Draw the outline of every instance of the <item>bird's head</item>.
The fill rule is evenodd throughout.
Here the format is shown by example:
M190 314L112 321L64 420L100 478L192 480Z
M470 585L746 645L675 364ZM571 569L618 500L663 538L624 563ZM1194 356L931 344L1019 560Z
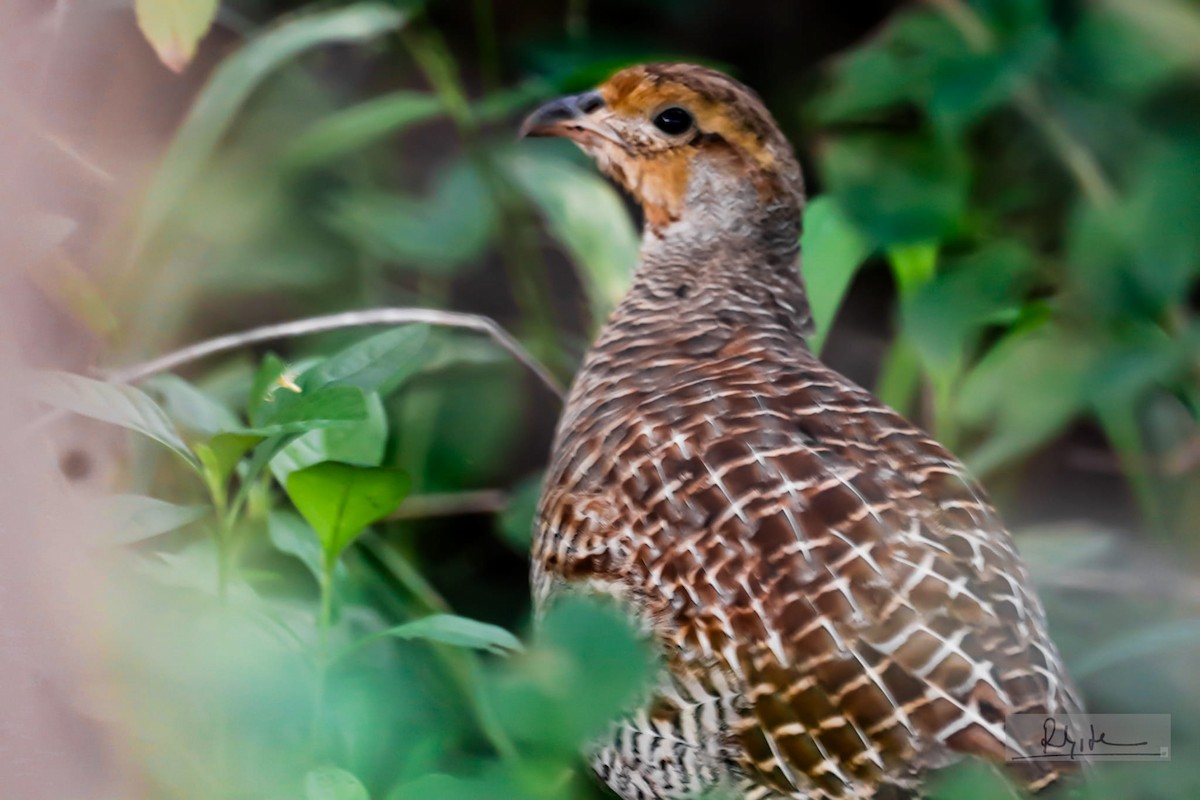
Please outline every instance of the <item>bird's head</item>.
M652 64L623 69L593 91L550 101L529 115L521 130L521 136L558 136L572 140L595 159L602 170L627 189L643 207L648 230L660 238L678 227L681 234L729 236L740 231L753 236L763 224L789 229L798 227L803 195L803 181L792 148L754 91L714 69L686 64Z

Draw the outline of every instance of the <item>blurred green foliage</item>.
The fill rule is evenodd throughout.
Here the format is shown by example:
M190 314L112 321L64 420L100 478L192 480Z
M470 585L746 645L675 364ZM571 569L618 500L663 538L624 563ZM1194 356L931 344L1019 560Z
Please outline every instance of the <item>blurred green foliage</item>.
M136 388L57 373L33 382L43 402L138 432L168 449L137 448L125 493L107 499L109 543L125 548L113 580L116 638L112 648L153 796L289 798L550 798L599 796L577 754L615 712L636 701L655 663L617 614L582 601L559 604L523 645L507 628L527 615L523 573L540 462L555 408L494 345L455 332L408 326L369 335L333 332L155 377ZM897 329L875 386L880 395L966 455L979 474L1015 469L1077 424L1099 425L1159 542L1191 559L1200 511L1200 326L1195 319L1200 251L1200 11L1178 0L941 0L911 4L826 69L821 87L803 98L798 144L813 142L819 195L808 206L802 252L821 346L860 270L886 270L894 286ZM170 343L257 321L384 304L452 308L465 298L503 320L535 355L566 379L594 329L624 289L636 257L636 233L616 192L562 142L513 146L514 113L556 91L594 83L617 66L662 55L631 37L589 36L586 3L571 3L558 39L509 45L498 40L487 1L474 3L480 77L472 82L419 3L319 3L271 21L216 67L170 145L128 227L108 248L113 266L99 283L73 272L61 287L90 329L106 333L118 362L161 353ZM1175 713L1177 754L1199 741L1200 684L1185 660L1199 644L1194 600L1046 592L1056 634L1097 710ZM1121 549L1096 531L1062 530L1021 539L1036 576L1124 567ZM514 487L491 544L460 520L435 529L396 510L498 483ZM1200 773L1184 758L1101 775L1092 797L1193 797ZM1006 790L988 771L951 774L939 797L1001 797ZM368 58L382 93L336 79ZM503 86L499 61L534 64L538 76ZM569 281L548 266L564 254L575 270Z

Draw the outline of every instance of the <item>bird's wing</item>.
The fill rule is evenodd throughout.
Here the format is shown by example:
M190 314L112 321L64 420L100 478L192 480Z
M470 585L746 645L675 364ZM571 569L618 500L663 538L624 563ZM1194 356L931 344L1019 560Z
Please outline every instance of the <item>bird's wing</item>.
M645 402L623 428L614 426L595 458L596 494L578 490L549 503L544 528L577 532L557 571L604 585L607 575L677 649L671 656L676 671L720 669L741 689L744 712L737 733L745 769L762 784L784 794L866 796L881 783L904 783L916 770L949 762L962 752L1003 760L1006 713L1074 710L1076 704L1012 540L980 492L949 453L866 392L811 358L793 364L743 351L708 365L701 379L678 382L661 402ZM1033 786L1056 776L1040 766L1021 776Z

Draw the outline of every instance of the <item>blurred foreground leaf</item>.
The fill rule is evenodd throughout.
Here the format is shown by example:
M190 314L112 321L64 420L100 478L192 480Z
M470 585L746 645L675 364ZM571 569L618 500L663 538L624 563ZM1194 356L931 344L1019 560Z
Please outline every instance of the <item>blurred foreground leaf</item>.
M305 800L369 800L369 795L366 789L354 775L338 767L326 766L311 770L304 778Z
M648 647L634 631L626 615L616 608L579 597L566 597L554 604L534 638L534 646L499 675L492 693L496 710L515 740L536 753L572 753L606 727L618 713L635 705L654 670L655 660Z
M381 3L360 3L318 13L299 15L269 30L250 42L219 65L195 102L167 152L146 194L131 246L132 258L136 259L174 209L176 204L199 174L251 93L276 69L307 50L324 44L365 40L400 27L406 19L406 15Z
M196 432L210 437L220 433L239 430L242 426L236 415L227 407L192 384L172 374L161 374L146 380L146 386L160 396L163 407L172 419L186 430Z
M44 372L35 375L30 383L30 393L38 399L54 407L141 433L168 447L195 467L196 461L169 417L153 399L135 387L101 381L65 372Z
M498 626L451 614L435 614L376 633L357 643L356 647L371 641L387 638L431 641L446 644L483 650L500 655L505 655L522 650L522 644L512 633Z
M975 800L1015 800L1021 796L1017 791L998 771L997 767L977 762L971 762L952 767L936 774L928 797L932 800L961 800L966 797Z
M361 467L335 462L324 462L289 474L286 486L289 497L320 538L327 565L331 564L363 529L393 512L408 492L410 485L408 476L401 470L378 467Z
M208 32L216 16L219 0L136 0L135 7L138 26L157 54L162 63L174 72L182 72L194 56L199 42Z
M141 495L112 495L104 498L102 515L105 520L105 528L113 533L111 541L124 545L139 542L182 527L198 520L211 513L211 507L206 505L193 505L183 506Z

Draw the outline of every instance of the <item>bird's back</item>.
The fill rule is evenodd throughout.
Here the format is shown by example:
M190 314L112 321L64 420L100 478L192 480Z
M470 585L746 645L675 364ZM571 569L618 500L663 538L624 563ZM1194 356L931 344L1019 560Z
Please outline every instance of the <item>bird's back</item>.
M922 772L968 753L1003 760L1005 714L1076 710L1076 702L1008 532L958 461L933 440L849 380L820 363L803 344L807 311L792 263L766 266L751 283L721 262L753 255L715 252L711 275L684 285L663 266L643 267L633 289L605 328L578 376L560 426L539 515L534 555L534 591L541 603L558 587L572 583L621 597L661 642L670 669L651 704L619 724L595 761L603 777L625 798L669 798L714 785L739 786L748 797L870 797L882 786L911 787ZM1057 774L1043 764L1017 776L1034 789L1052 781Z

